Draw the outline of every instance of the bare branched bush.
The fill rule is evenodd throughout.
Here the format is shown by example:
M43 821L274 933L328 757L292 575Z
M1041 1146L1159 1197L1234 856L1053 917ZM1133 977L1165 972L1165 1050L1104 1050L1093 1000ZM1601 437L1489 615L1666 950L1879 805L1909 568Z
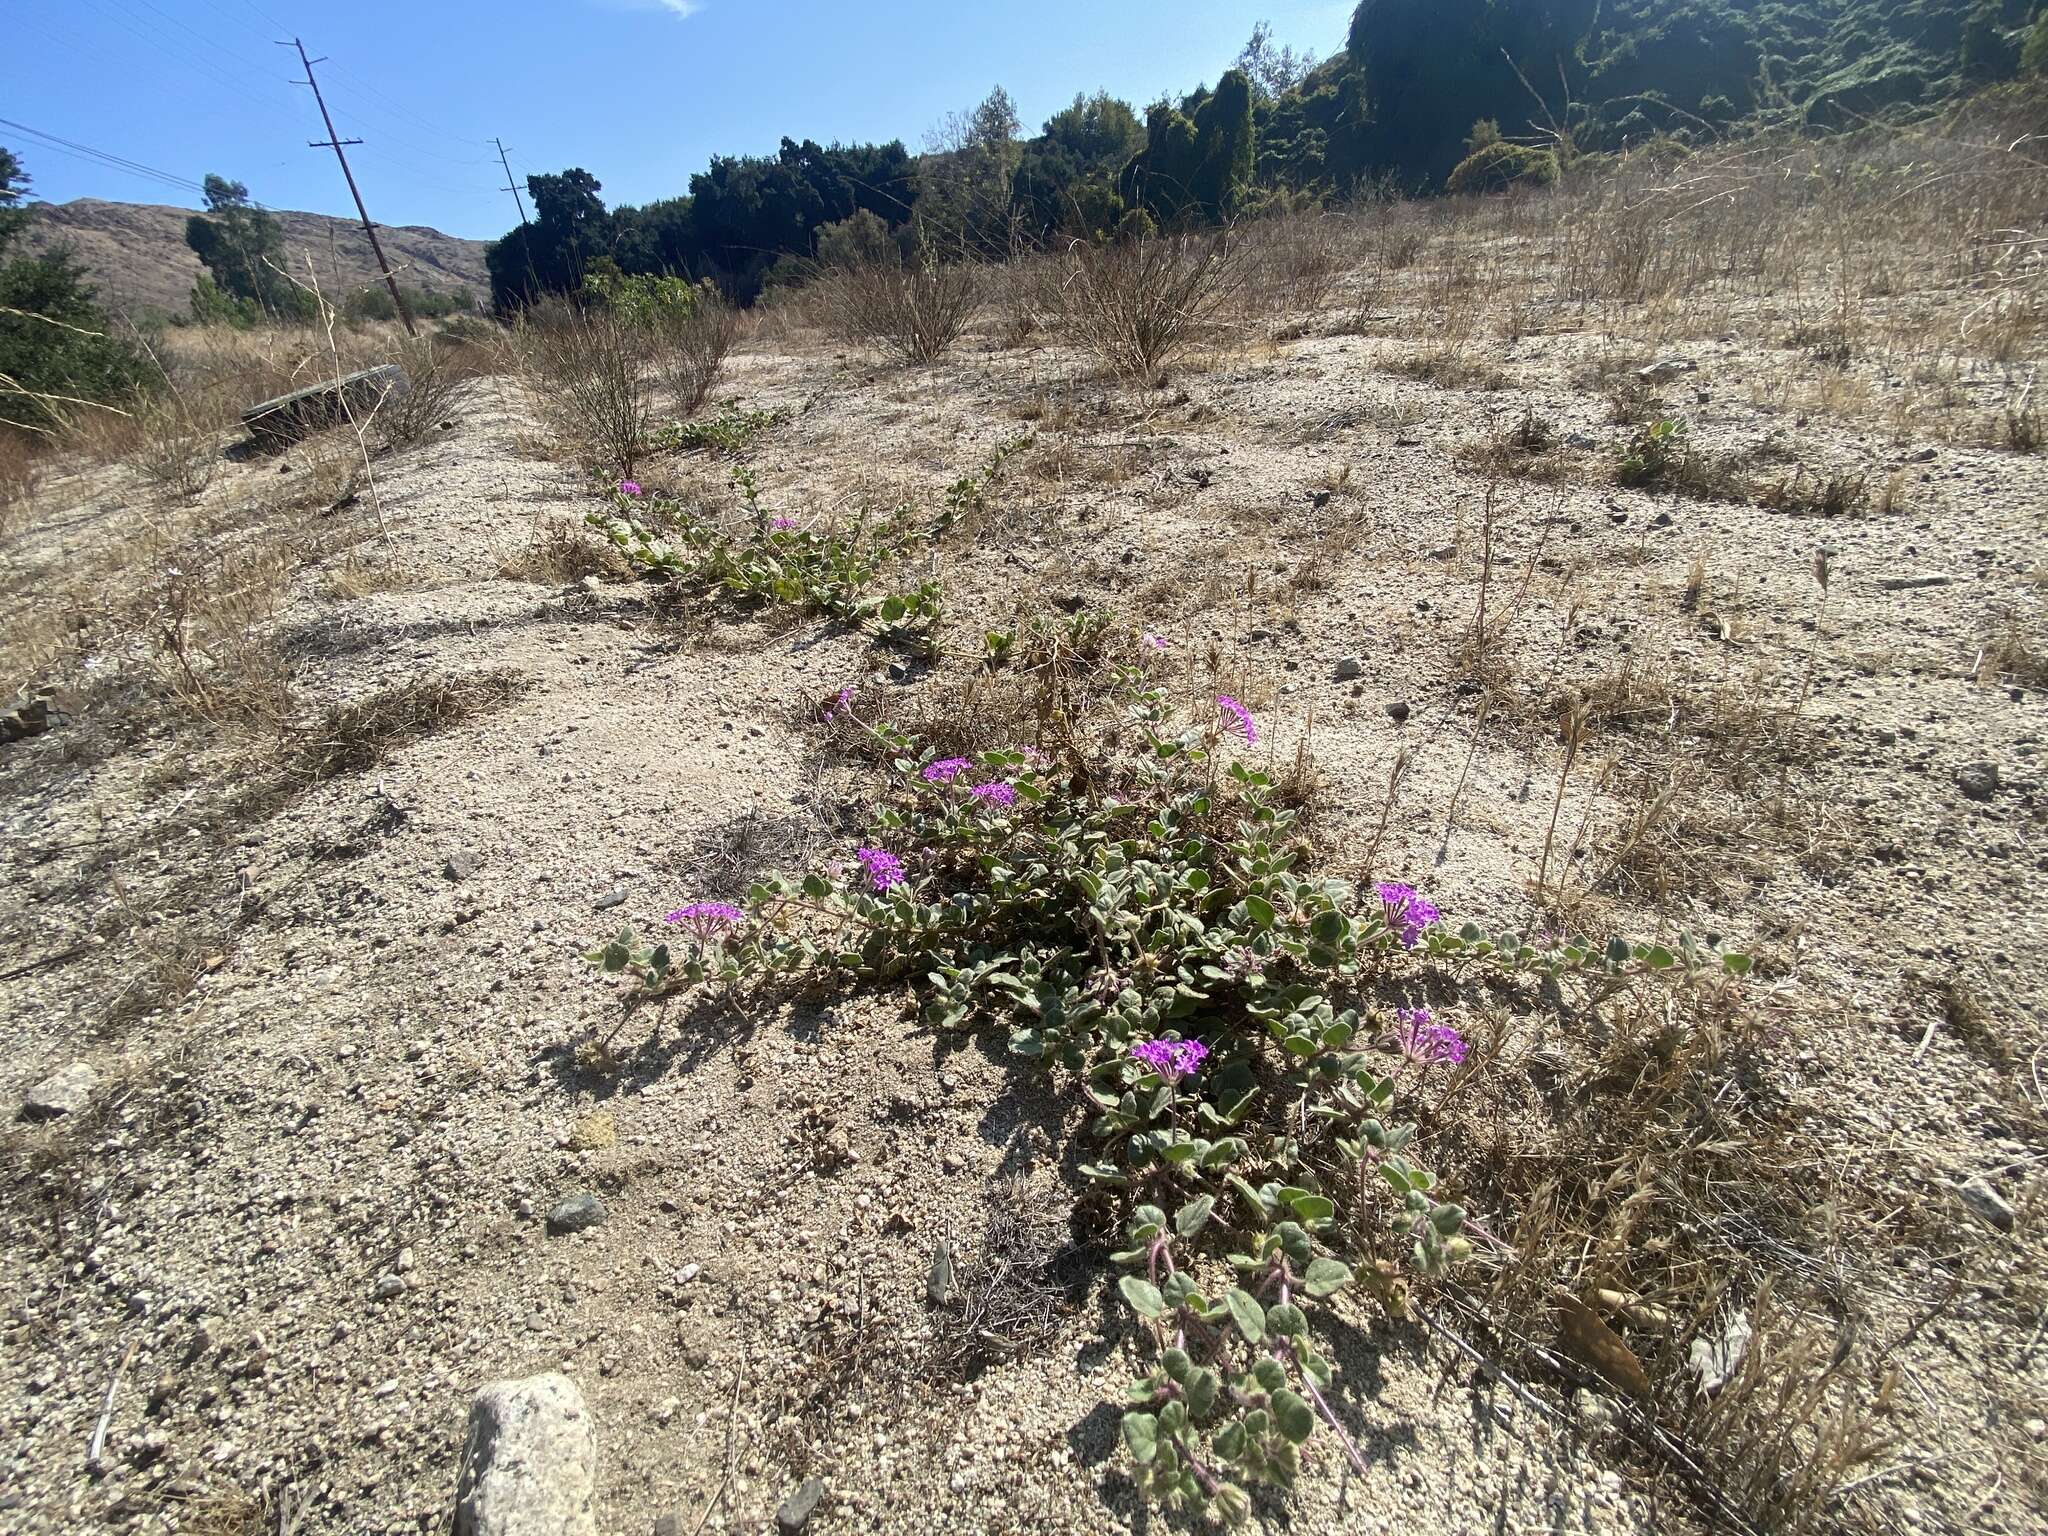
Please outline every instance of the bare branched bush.
M942 263L929 252L903 264L873 263L828 274L821 285L825 324L831 333L849 342L875 346L909 364L935 361L957 340L980 305L980 269L969 262Z
M1098 247L1077 241L1070 246L1057 294L1057 319L1066 339L1093 352L1118 374L1137 383L1152 380L1162 365L1213 326L1224 302L1242 289L1246 267L1223 236L1171 235Z
M404 391L392 390L375 411L375 423L386 444L395 449L414 445L438 430L462 395L471 387L477 375L461 349L433 336L404 339L387 359L402 368L408 381Z
M1248 259L1254 307L1273 315L1312 313L1321 310L1345 265L1348 241L1345 221L1337 216L1311 213L1273 221L1259 227Z
M722 297L702 289L687 315L666 314L657 320L654 341L655 367L662 383L674 399L679 415L689 416L699 409L709 394L725 358L739 336L741 321L739 312Z
M516 342L519 369L548 428L602 474L630 475L639 456L653 415L653 393L648 367L649 333L608 310L581 311L565 304L536 305L521 322Z
M199 391L185 391L173 386L163 394L137 401L132 412L132 438L126 461L162 494L190 499L202 493L211 482L220 458L219 434L226 416L218 403Z

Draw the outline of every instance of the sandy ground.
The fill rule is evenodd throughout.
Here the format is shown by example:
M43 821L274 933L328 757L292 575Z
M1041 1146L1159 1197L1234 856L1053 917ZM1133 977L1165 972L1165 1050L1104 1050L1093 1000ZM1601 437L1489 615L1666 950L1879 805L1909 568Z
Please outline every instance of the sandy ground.
M337 600L330 555L300 571L274 624L307 697L347 702L422 676L513 675L510 699L246 822L179 820L215 749L174 722L91 752L92 708L0 755L2 1100L80 1058L102 1073L99 1106L84 1124L18 1131L0 1329L0 1499L10 1531L260 1529L294 1507L308 1532L443 1529L469 1395L479 1381L559 1367L579 1381L599 1421L601 1530L760 1529L804 1475L827 1481L815 1531L1147 1531L1182 1524L1141 1508L1118 1445L1115 1400L1143 1357L1072 1179L1078 1112L984 1044L931 1037L902 996L777 1005L724 997L625 1023L618 1070L591 1070L576 1045L619 1024L617 989L579 959L597 938L731 881L709 849L740 826L843 853L859 828L860 776L802 723L844 682L879 701L942 682L890 683L858 636L728 614L678 627L630 579L543 586L498 574L541 519L597 504L575 473L522 455L533 424L507 385L486 383L443 437L383 468L389 555L416 583ZM1559 771L1556 697L1600 678L1643 676L1661 703L1607 720L1587 763L1627 760L1669 702L1811 687L1795 722L1812 751L1736 794L1681 732L1668 763L1701 809L1665 889L1608 885L1597 911L1627 927L1724 931L1759 955L1785 1022L1775 1080L1800 1130L1780 1155L1815 1172L1810 1224L1851 1320L1901 1373L1892 1449L1842 1518L1899 1530L2028 1530L2043 1492L2040 1016L2047 967L2041 689L1972 677L1977 649L2007 617L2040 640L2048 458L1908 441L1754 399L1794 359L1730 341L1680 347L1700 368L1674 386L1702 439L1730 448L1787 435L1802 453L1904 487L1897 510L1822 520L1605 484L1617 426L1567 378L1602 338L1558 327L1490 347L1508 390L1449 390L1384 370L1403 344L1348 332L1221 351L1135 394L1055 348L983 349L930 371L889 370L810 338L753 344L719 392L795 413L755 453L766 504L808 518L911 497L932 508L1004 438L1034 433L981 520L937 556L962 635L1066 599L1119 609L1170 640L1197 687L1229 685L1257 709L1282 766L1306 732L1325 788L1316 834L1340 874L1373 831L1396 748L1412 754L1383 853L1462 918L1523 922ZM1261 1528L1362 1531L1686 1529L1699 1519L1602 1436L1599 1406L1547 1388L1531 1403L1432 1333L1352 1305L1338 1355L1363 1479L1322 1440L1296 1497L1261 1500ZM1052 1337L956 1382L928 1368L943 1318L924 1293L937 1241L974 1253L994 1207L1042 1209L1061 1236ZM1486 725L1454 655L1478 600L1486 480L1458 452L1530 405L1597 448L1559 450L1562 482L1499 481L1493 597L1522 585ZM73 480L53 486L50 518L7 550L10 602L119 528L140 493ZM190 995L113 1027L105 1021L152 928L200 920L220 937ZM1570 857L1589 879L1628 814L1622 779L1584 768L1566 786L1560 824L1597 829ZM2011 1234L1970 1215L1952 1186L1981 1173L2019 1213ZM548 1209L582 1191L606 1202L601 1226L551 1237ZM723 469L683 459L641 477L718 495ZM269 467L245 466L207 493L225 505ZM1991 798L1966 797L1958 774L1995 764ZM1812 550L1833 547L1819 630ZM109 1400L103 1470L85 1462ZM76 958L20 970L98 933ZM1941 1001L1962 984L1972 1030Z

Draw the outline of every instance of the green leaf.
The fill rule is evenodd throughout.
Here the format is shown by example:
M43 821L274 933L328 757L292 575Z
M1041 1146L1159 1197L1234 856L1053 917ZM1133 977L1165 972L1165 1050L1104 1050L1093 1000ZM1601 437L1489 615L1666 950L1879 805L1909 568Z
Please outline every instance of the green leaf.
M1349 932L1349 924L1342 914L1332 909L1327 909L1317 914L1310 927L1311 936L1320 944L1333 947L1340 945Z
M1194 1237L1208 1222L1214 1209L1214 1196L1205 1194L1185 1204L1176 1212L1174 1223L1177 1234L1185 1239Z
M1252 893L1245 898L1246 913L1259 928L1269 930L1276 924L1276 913L1271 903L1263 897Z
M1312 1223L1326 1220L1334 1214L1335 1204L1325 1196L1306 1194L1294 1198L1290 1203L1291 1208L1300 1221Z
M1728 953L1721 958L1724 972L1730 975L1741 976L1749 974L1753 964L1752 958L1746 954Z
M1165 1313L1165 1303L1159 1289L1148 1281L1135 1276L1124 1276L1119 1283L1119 1288L1124 1297L1140 1315L1148 1319L1157 1319Z
M1303 1286L1310 1296L1318 1298L1327 1297L1350 1283L1353 1277L1351 1269L1342 1262L1330 1257L1316 1257L1308 1267Z
M1253 1368L1253 1375L1261 1389L1268 1393L1278 1391L1286 1385L1287 1379L1285 1368L1275 1359L1268 1355L1261 1358Z
M1190 1415L1197 1420L1206 1418L1213 1410L1221 1389L1221 1379L1216 1371L1206 1368L1198 1368L1191 1373L1185 1384Z
M1266 1326L1266 1311L1256 1299L1240 1288L1232 1287L1225 1295L1224 1300L1234 1322L1247 1341L1256 1344L1264 1337Z
M1142 1465L1151 1463L1158 1452L1158 1420L1153 1414L1140 1412L1127 1412L1122 1419L1123 1438L1134 1460Z
M1291 1303L1280 1303L1266 1310L1266 1323L1270 1331L1290 1338L1301 1334L1307 1329L1306 1317L1298 1307ZM1125 1278L1124 1284L1130 1284L1129 1277Z
M1290 1441L1297 1445L1307 1440L1314 1429L1314 1414L1306 1399L1289 1389L1283 1389L1273 1394L1271 1410L1276 1427Z

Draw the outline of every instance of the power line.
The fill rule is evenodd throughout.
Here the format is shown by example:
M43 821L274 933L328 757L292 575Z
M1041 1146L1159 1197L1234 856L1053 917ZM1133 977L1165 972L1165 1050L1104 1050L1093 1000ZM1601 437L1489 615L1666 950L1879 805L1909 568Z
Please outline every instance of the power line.
M0 125L44 142L47 146L104 164L109 167L194 192L202 192L203 188L200 183L88 145L62 138L11 120L0 118Z

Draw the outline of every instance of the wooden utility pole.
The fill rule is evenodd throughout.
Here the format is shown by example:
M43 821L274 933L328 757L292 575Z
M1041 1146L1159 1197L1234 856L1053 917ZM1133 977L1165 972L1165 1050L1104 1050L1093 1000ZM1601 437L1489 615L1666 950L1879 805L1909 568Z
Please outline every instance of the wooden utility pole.
M334 149L372 249L408 335L417 336L413 319L383 252L374 227L355 183L343 150L344 145L361 144L361 139L340 140L336 132L313 73L314 61L307 58L301 41L295 37L289 45L280 42L278 46L295 46L308 76L302 83L312 88L329 136L327 141L309 141L309 147L329 147Z
M507 185L503 190L511 192L515 199L515 206L518 210L523 228L528 226L528 220L518 190L515 179L510 171L506 153L499 138L494 137L493 141L497 148L507 177Z

